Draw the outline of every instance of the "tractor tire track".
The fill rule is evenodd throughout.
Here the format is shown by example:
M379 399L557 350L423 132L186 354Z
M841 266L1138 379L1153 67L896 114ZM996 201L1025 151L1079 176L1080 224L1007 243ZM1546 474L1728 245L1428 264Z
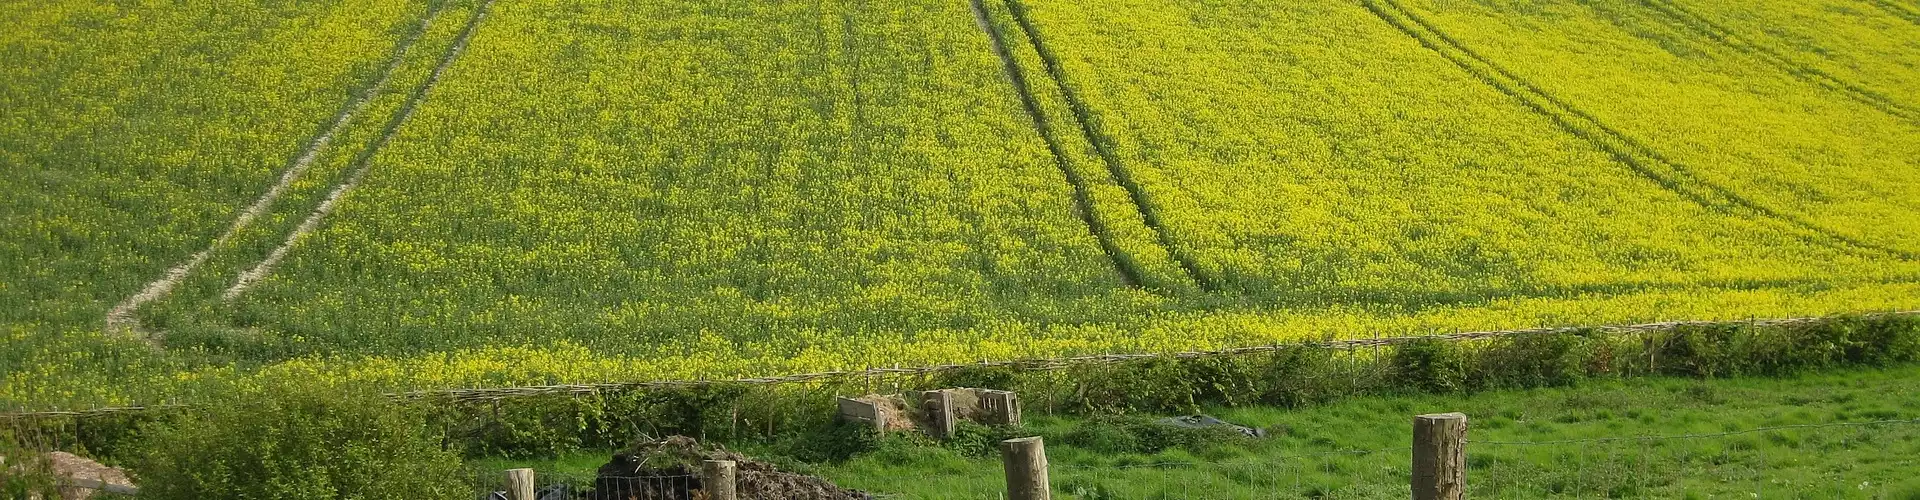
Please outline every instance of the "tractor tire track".
M1920 12L1898 4L1890 0L1866 0L1886 12L1916 25L1920 25Z
M1213 280L1200 269L1196 259L1177 243L1147 197L1145 192L1112 150L1111 141L1092 121L1089 109L1066 82L1066 77L1057 55L1045 44L1021 0L1004 0L1012 15L1038 54L1046 72L1066 101L1086 141L1091 144L1113 178L1126 192L1147 226L1153 230L1160 245L1165 248L1188 276L1204 291L1214 292L1217 288Z
M321 133L309 142L272 186L249 206L241 211L227 228L205 247L165 272L160 278L146 284L141 291L119 303L105 315L107 330L131 330L137 328L138 320L135 314L141 306L165 296L185 278L211 257L213 251L223 245L265 213L306 170L331 143L336 135L382 93L396 70L414 45L426 34L445 6L445 2L434 2L421 22L406 39L399 43L374 81L343 106Z
M1709 209L1736 214L1744 213L1761 221L1782 226L1812 243L1852 252L1891 256L1912 261L1913 253L1860 240L1794 215L1790 215L1740 195L1732 190L1701 178L1692 168L1670 159L1638 140L1607 125L1592 115L1563 101L1477 53L1393 0L1361 0L1362 5L1382 20L1481 81L1511 97L1575 135L1585 139L1630 169L1666 189Z
M1695 33L1729 49L1761 61L1802 81L1834 91L1888 114L1910 121L1920 122L1920 111L1897 102L1882 94L1849 82L1822 70L1794 62L1775 50L1747 39L1669 0L1641 0L1641 3L1664 15L1672 25Z
M486 0L479 5L426 80L415 88L402 108L391 117L377 140L359 153L354 160L352 174L328 194L318 206L261 262L236 277L235 283L221 294L224 300L233 300L272 271L298 240L317 229L322 221L334 210L341 199L362 181L370 170L372 157L387 144L427 96L443 74L465 49L493 0Z
M1036 130L1042 137L1056 164L1072 188L1076 214L1087 226L1110 261L1127 286L1140 287L1144 282L1143 272L1127 258L1113 238L1110 231L1096 213L1091 194L1086 182L1070 164L1068 155L1061 144L1044 111L1031 91L1027 77L1008 47L1003 34L994 27L982 0L969 0L977 24L988 34L994 51L1003 64L1003 70L1010 80Z

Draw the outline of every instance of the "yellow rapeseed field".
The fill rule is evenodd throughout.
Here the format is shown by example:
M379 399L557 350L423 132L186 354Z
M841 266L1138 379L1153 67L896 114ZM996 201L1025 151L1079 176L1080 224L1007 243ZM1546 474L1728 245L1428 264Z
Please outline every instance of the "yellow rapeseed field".
M396 390L745 376L1099 353L1201 350L1309 339L1674 320L1822 315L1920 308L1920 10L1899 0L1309 1L1035 0L595 1L481 0L111 4L58 0L0 6L0 231L0 410L176 402L285 377Z

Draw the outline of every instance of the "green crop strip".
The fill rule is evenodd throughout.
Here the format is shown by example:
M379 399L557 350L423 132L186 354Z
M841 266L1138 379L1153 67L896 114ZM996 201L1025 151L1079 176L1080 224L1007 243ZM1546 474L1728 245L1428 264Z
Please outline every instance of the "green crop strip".
M1912 121L1920 121L1920 111L1898 103L1881 94L1843 80L1825 71L1794 62L1772 49L1739 36L1735 32L1717 24L1669 0L1641 0L1642 3L1661 13L1672 25L1693 32L1729 49L1752 57L1806 82L1832 90L1888 114Z
M989 18L983 0L971 0L970 4L977 19L989 36L993 47L1035 128L1042 137L1056 164L1072 187L1076 210L1127 285L1137 287L1144 283L1143 274L1136 263L1127 257L1114 241L1110 231L1097 214L1086 182L1070 164L1067 155L1040 105L1033 94L1023 70L1008 49L1005 37Z
M1123 187L1147 224L1154 232L1158 241L1173 257L1189 277L1205 291L1217 290L1214 281L1199 269L1196 259L1184 248L1176 242L1154 208L1143 188L1134 180L1127 169L1112 151L1110 138L1099 130L1085 104L1077 95L1069 84L1057 56L1047 45L1032 21L1024 4L1018 0L1006 0L1007 5L1017 23L1040 56L1044 68L1066 100L1085 138L1094 148L1115 181Z
M1376 16L1474 76L1557 123L1570 132L1587 139L1621 163L1665 188L1705 207L1730 212L1745 212L1824 239L1807 238L1809 242L1850 250L1874 252L1912 260L1913 253L1863 241L1767 206L1699 177L1692 169L1659 153L1643 143L1607 125L1591 115L1563 101L1476 53L1393 0L1363 0L1363 5Z

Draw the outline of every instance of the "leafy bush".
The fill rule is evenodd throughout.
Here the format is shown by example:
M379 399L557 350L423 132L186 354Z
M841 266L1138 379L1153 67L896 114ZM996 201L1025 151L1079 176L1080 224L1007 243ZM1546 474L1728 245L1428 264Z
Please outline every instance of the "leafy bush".
M54 497L54 482L40 446L32 446L29 437L36 433L33 429L8 425L0 425L0 498L11 498Z
M144 498L449 498L464 495L460 454L444 448L442 436L430 431L425 411L412 404L395 402L380 396L302 387L287 387L226 396L216 403L196 406L144 427L129 464Z
M809 432L796 433L776 442L772 448L778 453L803 462L818 463L841 462L860 454L878 449L882 444L882 436L870 424L837 421L825 424Z
M989 426L965 420L956 421L953 435L941 444L966 456L975 457L984 457L995 456L999 451L999 445L1001 441L1034 435L1021 426Z
M1144 360L1118 364L1080 367L1070 370L1078 390L1070 395L1073 407L1093 414L1119 412L1132 410L1168 413L1188 412L1199 408L1195 396L1201 389L1181 361L1163 356Z
M1291 407L1317 403L1333 399L1356 390L1351 384L1351 380L1326 376L1338 368L1332 351L1300 347L1277 350L1264 357L1262 361L1263 366L1257 377L1257 400L1265 403Z
M1438 393L1454 392L1466 389L1469 368L1461 344L1434 340L1422 340L1398 346L1394 351L1391 360L1394 385L1401 388L1423 392Z
M1573 385L1586 376L1590 358L1584 349L1586 342L1583 337L1572 334L1516 335L1495 340L1481 352L1469 378L1472 387L1510 387L1525 388Z

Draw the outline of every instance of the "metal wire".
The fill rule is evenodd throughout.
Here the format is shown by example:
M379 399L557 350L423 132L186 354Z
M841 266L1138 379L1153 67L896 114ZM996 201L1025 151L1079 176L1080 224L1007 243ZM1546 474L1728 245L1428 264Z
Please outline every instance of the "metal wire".
M1906 420L1886 420L1863 422L1840 422L1820 424L1802 424L1775 426L1723 432L1656 436L1636 436L1540 441L1480 441L1468 440L1468 444L1523 446L1605 443L1623 441L1655 441L1722 437L1781 430L1842 427L1853 427L1908 424L1920 424L1920 418Z

